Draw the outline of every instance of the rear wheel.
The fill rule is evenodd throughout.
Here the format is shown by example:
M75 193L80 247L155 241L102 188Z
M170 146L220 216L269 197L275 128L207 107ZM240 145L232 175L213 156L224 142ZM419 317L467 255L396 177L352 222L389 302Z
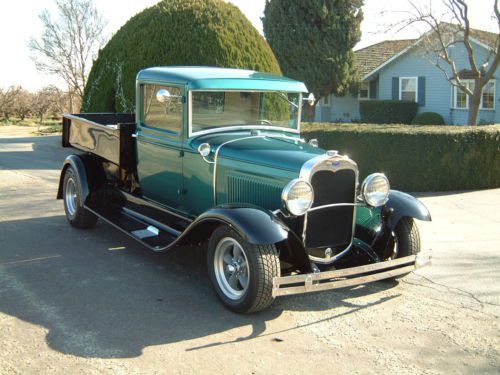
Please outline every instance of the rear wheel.
M72 167L68 167L65 172L63 187L63 192L64 206L67 219L72 226L81 229L86 229L94 227L97 221L97 217L92 213L83 207L81 189L81 185L77 175Z
M235 312L244 313L256 312L265 309L273 303L274 299L272 295L273 278L280 275L280 266L277 248L273 245L253 245L247 242L233 230L225 225L216 229L209 241L207 259L208 270L212 284L217 294L224 305Z

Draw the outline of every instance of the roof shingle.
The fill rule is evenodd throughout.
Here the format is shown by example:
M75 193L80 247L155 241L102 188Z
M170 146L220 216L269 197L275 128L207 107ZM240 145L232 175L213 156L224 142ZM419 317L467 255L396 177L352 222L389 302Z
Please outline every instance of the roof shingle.
M391 58L412 45L417 42L418 39L407 39L403 40L387 40L361 49L354 52L358 71L361 77L363 77L377 68ZM492 48L495 48L499 34L471 28L470 33L471 37ZM458 31L459 26L454 24L442 22L440 26Z
M361 77L363 77L400 52L410 46L418 40L416 39L407 39L403 40L387 40L361 49L354 52L356 60L356 64Z

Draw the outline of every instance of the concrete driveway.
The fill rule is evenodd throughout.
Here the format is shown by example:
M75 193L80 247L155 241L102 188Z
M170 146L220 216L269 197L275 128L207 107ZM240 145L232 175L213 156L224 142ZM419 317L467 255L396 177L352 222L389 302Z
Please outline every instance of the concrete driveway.
M270 310L249 316L233 315L220 305L209 285L205 269L203 249L177 248L166 254L153 254L102 221L92 231L79 231L66 224L62 202L55 200L60 164L69 150L60 148L60 137L36 137L19 132L9 134L0 126L0 343L0 374L21 373L124 373L194 374L205 373L252 374L402 373L406 374L463 373L500 373L500 189L476 192L422 195L421 199L430 208L434 221L420 225L425 249L433 249L434 263L431 268L423 269L399 282L381 282L356 288L278 299Z

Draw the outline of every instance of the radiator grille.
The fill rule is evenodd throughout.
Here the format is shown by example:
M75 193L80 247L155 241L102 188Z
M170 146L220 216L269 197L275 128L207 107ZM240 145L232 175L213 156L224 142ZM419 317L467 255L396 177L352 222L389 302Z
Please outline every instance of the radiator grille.
M311 255L318 257L324 257L324 248L329 247L335 250L341 250L350 244L352 237L352 228L354 217L355 206L343 206L320 209L307 214L306 239L306 245ZM354 170L348 169L335 171L321 170L313 174L311 180L311 184L314 190L314 200L313 207L339 203L354 203L354 199L356 184L356 174Z
M274 210L280 207L282 186L254 177L250 176L228 175L228 203L250 203L270 210Z

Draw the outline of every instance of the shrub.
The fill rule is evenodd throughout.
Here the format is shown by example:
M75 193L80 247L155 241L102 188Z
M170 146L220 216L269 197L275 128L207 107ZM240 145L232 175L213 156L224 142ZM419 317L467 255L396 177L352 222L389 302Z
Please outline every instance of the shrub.
M424 113L417 114L413 120L412 119L412 124L415 125L444 125L445 123L444 119L440 114L433 112L422 112Z
M305 139L316 138L320 140L320 147L324 149L335 149L347 155L357 162L360 172L360 179L376 171L384 172L388 176L392 188L408 191L439 191L496 188L500 187L500 125L467 127L463 126L439 126L347 124L304 124L302 131Z
M366 123L381 124L410 124L415 116L418 109L418 104L414 102L393 100L367 100L360 102L360 113L362 122Z
M195 65L243 68L279 74L281 73L278 63L269 45L236 6L220 0L164 0L133 17L118 31L101 51L91 70L85 92L82 108L82 112L130 112L134 110L135 98L135 79L139 70L153 66Z

